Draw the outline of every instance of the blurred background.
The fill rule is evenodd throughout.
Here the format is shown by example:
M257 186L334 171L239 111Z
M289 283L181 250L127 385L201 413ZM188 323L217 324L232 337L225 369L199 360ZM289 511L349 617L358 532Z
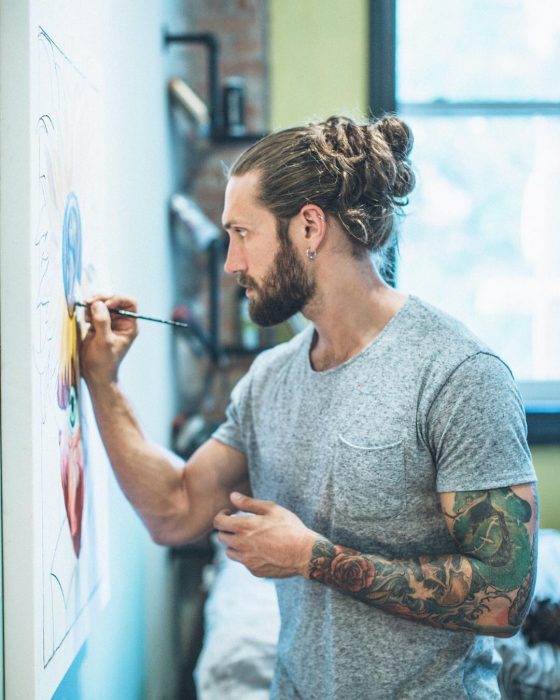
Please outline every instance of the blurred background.
M538 474L543 527L560 529L560 216L557 203L560 186L560 9L556 0L305 0L172 0L142 4L119 0L107 8L105 50L107 105L108 209L112 212L110 256L114 261L113 280L118 291L136 296L145 312L190 321L195 331L187 333L143 329L121 378L148 433L187 458L221 419L231 388L259 350L288 338L302 326L300 318L264 332L252 325L237 285L223 274L224 241L219 229L225 180L222 168L266 132L337 113L366 119L392 110L408 121L416 137L412 157L419 180L402 223L392 282L460 318L510 363L526 402L530 444ZM183 548L161 549L150 542L113 480L111 536L111 602L54 698L171 700L197 697L192 674L205 634L203 606L216 575L215 551L210 539Z

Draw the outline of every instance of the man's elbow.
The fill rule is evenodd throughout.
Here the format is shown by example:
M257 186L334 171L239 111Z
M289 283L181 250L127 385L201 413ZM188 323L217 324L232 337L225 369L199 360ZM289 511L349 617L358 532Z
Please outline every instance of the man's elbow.
M509 605L507 609L500 610L497 617L501 618L499 623L490 629L488 633L493 636L503 638L509 638L515 636L521 629L526 616L531 604L532 596L527 592L521 597L516 598L513 604ZM504 621L507 615L507 622Z
M514 636L521 630L521 625L517 626L509 625L505 627L499 628L492 633L492 636L503 638L509 638Z
M521 625L501 624L490 624L478 625L470 630L477 635L503 638L507 638L515 636L521 628Z
M156 545L168 547L177 546L184 543L180 542L178 538L165 530L159 529L148 528L151 539ZM188 542L183 542L186 544Z
M164 522L160 521L157 523L146 524L152 541L159 546L172 547L178 547L190 544L197 541L208 532L203 532L186 527L183 522L179 523L173 520Z

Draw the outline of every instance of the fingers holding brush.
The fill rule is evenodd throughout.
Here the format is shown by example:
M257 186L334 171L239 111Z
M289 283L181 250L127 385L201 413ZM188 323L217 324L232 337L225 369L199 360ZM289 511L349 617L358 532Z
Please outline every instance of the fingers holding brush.
M80 358L82 372L88 384L96 383L104 384L116 381L119 365L128 351L138 332L137 320L132 317L123 316L111 313L111 309L121 309L134 311L137 303L131 298L119 296L106 296L98 295L86 300L85 304L79 304L85 307L85 319L90 325L88 331L81 345Z
M91 358L93 365L99 364L100 359L105 355L106 360L110 353L119 359L114 367L115 371L138 333L138 318L178 328L185 328L196 335L212 354L213 348L202 332L198 331L195 324L138 314L136 301L132 297L96 295L84 302L76 300L75 305L85 309L84 320L90 325L82 345L81 355L86 379L89 369L88 363Z
M99 320L100 323L104 317L101 306L96 302L101 302L106 308L109 314L110 330L119 335L136 337L139 330L137 321L133 316L121 315L123 311L137 313L137 303L135 299L129 297L114 295L110 296L96 295L86 300L84 305L85 309L85 321L92 324L93 319Z

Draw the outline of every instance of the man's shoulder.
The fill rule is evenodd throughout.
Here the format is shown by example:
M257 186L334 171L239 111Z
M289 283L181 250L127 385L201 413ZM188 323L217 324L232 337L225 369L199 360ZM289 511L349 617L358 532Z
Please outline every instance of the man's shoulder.
M277 375L283 368L293 363L294 359L299 357L303 360L310 342L310 337L313 331L313 327L309 325L289 340L276 345L260 353L255 359L251 368L251 373L253 377L262 379L271 375Z
M444 311L417 297L412 297L411 311L408 315L408 322L403 330L406 335L408 347L414 358L416 363L421 363L425 367L430 367L434 370L439 370L444 374L469 358L481 354L495 357L501 361L496 352L461 321Z
M411 323L412 331L426 347L442 346L446 351L455 350L459 352L474 353L482 351L492 353L490 347L460 320L437 307L417 297L411 297L412 304Z
M452 376L460 376L464 382L491 386L495 384L511 384L514 380L511 370L505 361L489 346L458 319L422 300L415 298L414 318L410 325L410 335L415 336L417 372L421 394L428 403L435 397Z

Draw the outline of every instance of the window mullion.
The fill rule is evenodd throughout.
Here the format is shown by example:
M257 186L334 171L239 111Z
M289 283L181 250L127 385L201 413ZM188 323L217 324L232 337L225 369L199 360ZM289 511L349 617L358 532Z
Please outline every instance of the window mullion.
M534 116L538 115L549 116L555 116L560 115L560 102L539 102L535 101L517 102L513 101L509 102L476 101L462 102L455 102L444 100L436 100L431 102L412 103L408 102L399 102L396 106L396 110L403 115L426 116L457 116L462 117L471 115L480 116Z

